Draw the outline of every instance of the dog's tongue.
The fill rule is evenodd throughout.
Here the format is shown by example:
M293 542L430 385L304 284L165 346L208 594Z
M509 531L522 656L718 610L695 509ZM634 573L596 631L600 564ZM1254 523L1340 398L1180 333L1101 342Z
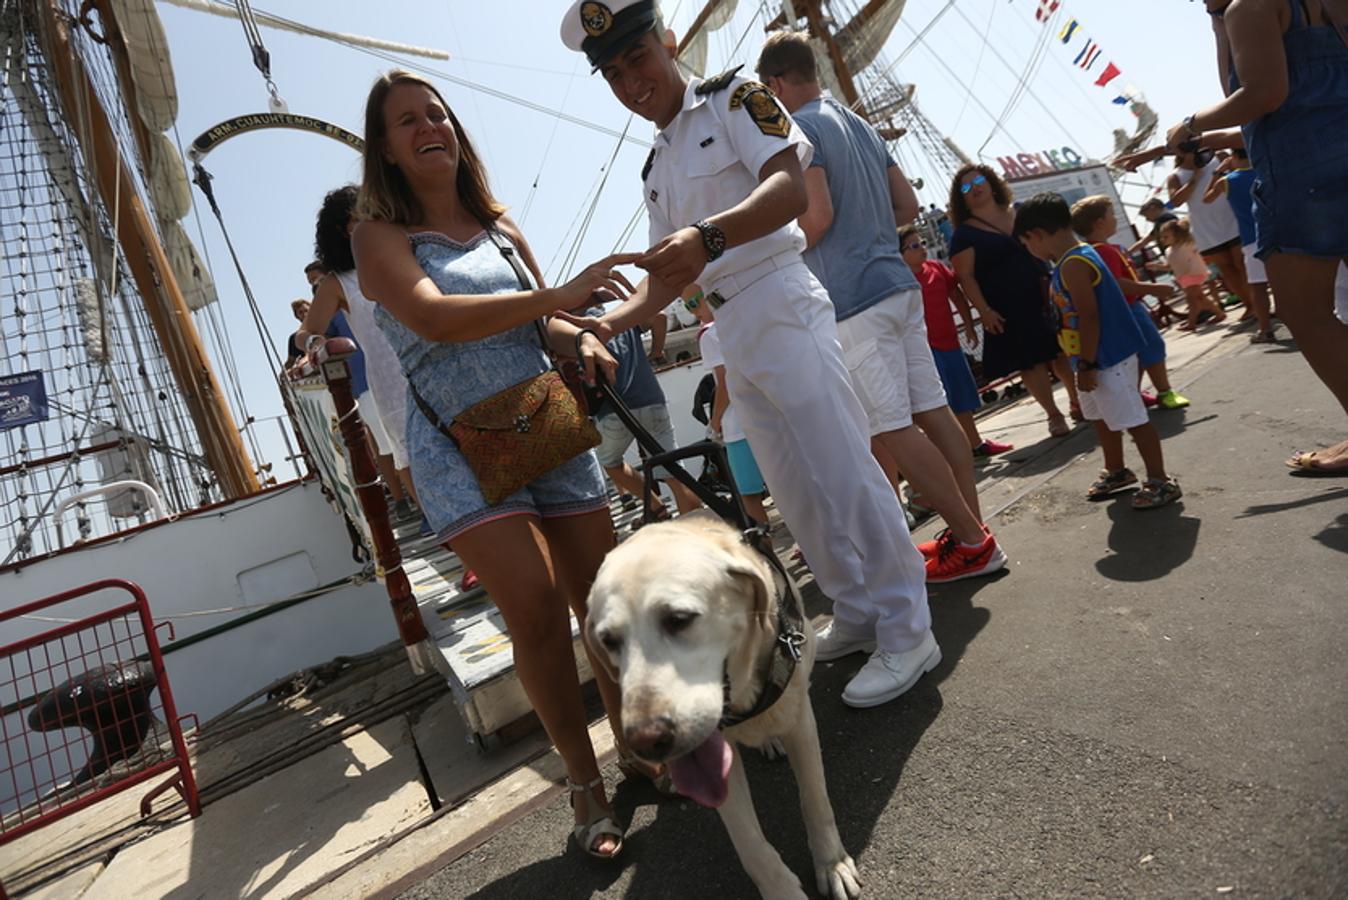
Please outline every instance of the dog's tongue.
M709 738L691 752L667 763L675 787L680 793L700 804L712 808L718 808L725 800L728 793L728 778L733 762L733 751L719 730L714 730Z

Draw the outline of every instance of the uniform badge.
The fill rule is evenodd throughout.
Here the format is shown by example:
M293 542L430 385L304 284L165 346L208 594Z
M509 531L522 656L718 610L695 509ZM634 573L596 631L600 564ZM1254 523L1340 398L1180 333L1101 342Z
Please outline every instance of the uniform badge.
M599 37L608 31L612 25L613 17L607 6L598 2L584 2L580 8L580 15L584 31L591 37Z
M728 106L732 111L742 105L760 131L768 135L784 138L788 136L790 128L789 119L773 98L768 88L763 84L752 81L747 81L738 87L733 93Z

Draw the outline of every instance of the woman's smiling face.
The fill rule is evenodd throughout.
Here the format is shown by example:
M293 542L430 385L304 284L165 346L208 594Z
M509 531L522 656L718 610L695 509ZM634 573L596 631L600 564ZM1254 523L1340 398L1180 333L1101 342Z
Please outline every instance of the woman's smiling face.
M413 184L428 177L455 177L459 160L459 147L453 123L447 110L434 91L423 85L415 83L400 83L391 88L385 100L383 109L385 130L383 153L386 161L398 167Z

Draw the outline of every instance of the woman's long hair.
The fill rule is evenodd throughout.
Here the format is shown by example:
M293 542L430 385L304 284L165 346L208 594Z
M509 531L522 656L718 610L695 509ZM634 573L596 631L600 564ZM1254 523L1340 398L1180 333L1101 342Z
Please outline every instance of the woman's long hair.
M997 205L1004 208L1011 204L1013 197L1009 186L991 167L981 164L966 164L957 171L952 181L949 198L950 217L953 225L957 226L967 221L972 215L961 187L962 180L971 173L977 172L985 176Z
M335 273L351 271L355 266L349 233L349 225L356 211L359 190L356 185L346 185L330 192L325 196L317 216L314 247L316 260L324 270Z
M465 209L485 226L499 218L506 209L493 196L488 183L485 169L469 138L451 108L437 89L426 79L402 70L392 70L377 78L369 93L365 109L365 147L363 165L363 179L359 194L358 213L363 218L403 225L419 222L423 216L422 208L401 170L385 159L383 151L387 135L384 113L385 102L391 90L400 84L415 84L429 89L444 107L455 133L459 154L456 182L458 196Z

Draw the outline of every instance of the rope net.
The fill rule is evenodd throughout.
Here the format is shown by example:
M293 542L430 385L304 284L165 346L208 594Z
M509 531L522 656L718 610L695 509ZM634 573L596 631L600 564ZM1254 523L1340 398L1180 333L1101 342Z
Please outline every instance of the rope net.
M142 492L125 489L76 502L58 518L55 513L62 500L89 489L123 480L143 481L159 493L168 511L181 511L221 499L214 475L204 461L200 440L114 236L116 226L70 123L81 111L64 109L37 37L38 8L26 2L2 2L0 6L0 215L0 380L11 384L10 394L0 392L0 510L0 564L18 561L145 522L150 506ZM100 101L109 115L120 156L146 209L154 210L146 174L111 54L90 29L72 26L72 41L94 85L96 97L81 97L79 105ZM46 417L33 399L31 381L37 378L46 392ZM30 372L28 400L14 394L12 381ZM80 4L71 0L63 12L73 21Z

